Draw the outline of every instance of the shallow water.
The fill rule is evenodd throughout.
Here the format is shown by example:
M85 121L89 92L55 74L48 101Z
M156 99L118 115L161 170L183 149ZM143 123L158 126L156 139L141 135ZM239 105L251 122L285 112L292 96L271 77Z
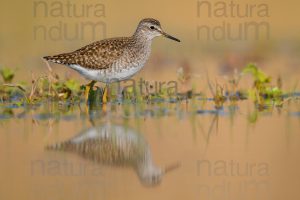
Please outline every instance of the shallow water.
M88 108L85 104L75 105L63 104L55 102L46 102L34 107L7 106L1 115L0 128L0 199L138 199L223 199L299 199L300 195L299 189L300 179L299 166L300 134L299 102L296 100L286 104L281 108L274 108L261 112L255 110L253 104L248 100L239 102L236 106L226 106L221 110L215 110L212 103L208 101L204 107L200 99L195 102L188 102L147 104L99 105ZM167 173L160 175L158 180L150 180L147 185L134 165L145 162L140 154L148 150L152 157L153 165L162 170L169 166L176 166ZM45 147L70 140L79 134L83 137L91 137L90 143L78 147L55 151L50 151ZM107 134L108 141L98 140L101 134ZM125 146L136 146L135 150L129 151ZM96 149L96 153L91 153L92 148ZM107 161L113 157L114 162ZM118 152L111 155L112 151Z

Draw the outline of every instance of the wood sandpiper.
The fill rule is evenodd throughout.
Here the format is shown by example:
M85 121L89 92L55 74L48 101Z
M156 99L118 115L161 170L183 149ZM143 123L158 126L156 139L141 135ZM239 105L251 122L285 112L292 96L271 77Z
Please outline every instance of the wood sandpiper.
M108 84L113 82L125 80L131 77L143 68L150 55L152 40L158 36L162 36L180 42L180 40L166 33L162 29L159 21L151 18L147 18L140 21L134 34L130 37L122 37L106 39L92 43L75 51L68 53L64 53L52 56L45 56L44 59L51 62L65 65L75 70L88 79L93 81L86 86L86 95L88 95L90 89L97 81L106 83L106 90L103 101L106 102Z

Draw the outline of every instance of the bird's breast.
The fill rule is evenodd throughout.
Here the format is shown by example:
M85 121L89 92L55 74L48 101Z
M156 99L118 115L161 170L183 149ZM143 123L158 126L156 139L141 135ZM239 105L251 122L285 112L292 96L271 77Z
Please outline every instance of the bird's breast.
M117 60L112 65L112 66L105 71L104 74L106 78L109 77L109 82L112 82L125 80L130 78L131 77L143 68L148 59L150 55L151 50L150 47L145 47L141 48L138 48L134 50L129 49L128 51L125 51L123 55Z

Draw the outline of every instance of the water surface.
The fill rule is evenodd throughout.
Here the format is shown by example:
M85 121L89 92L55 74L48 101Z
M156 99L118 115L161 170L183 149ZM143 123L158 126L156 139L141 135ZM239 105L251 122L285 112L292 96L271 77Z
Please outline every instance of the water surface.
M195 102L188 102L144 104L100 105L89 107L82 103L78 105L70 105L66 103L46 102L34 107L7 106L2 109L0 125L0 156L1 168L0 195L1 199L125 199L223 199L295 199L300 196L298 189L300 160L298 154L300 149L299 124L299 104L296 100L284 105L283 108L271 108L261 112L254 109L254 105L249 101L242 101L234 106L225 106L220 110L216 110L210 101L203 107L200 99ZM47 147L73 140L77 138L77 145L51 152ZM143 177L137 166L142 165L154 177ZM147 159L158 169L162 170L160 175L151 169ZM100 134L105 135L105 140L99 139ZM147 153L151 158L144 159ZM161 173L169 168L168 173Z

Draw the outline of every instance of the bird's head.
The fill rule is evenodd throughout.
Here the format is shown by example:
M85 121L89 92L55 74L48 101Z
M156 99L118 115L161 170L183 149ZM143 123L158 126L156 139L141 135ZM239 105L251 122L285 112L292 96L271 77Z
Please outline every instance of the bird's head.
M159 36L163 36L167 38L171 39L175 41L180 42L180 40L168 34L162 30L160 22L158 20L150 18L146 18L142 20L141 20L139 24L135 34L139 36L142 36L146 38L151 40L156 37Z

